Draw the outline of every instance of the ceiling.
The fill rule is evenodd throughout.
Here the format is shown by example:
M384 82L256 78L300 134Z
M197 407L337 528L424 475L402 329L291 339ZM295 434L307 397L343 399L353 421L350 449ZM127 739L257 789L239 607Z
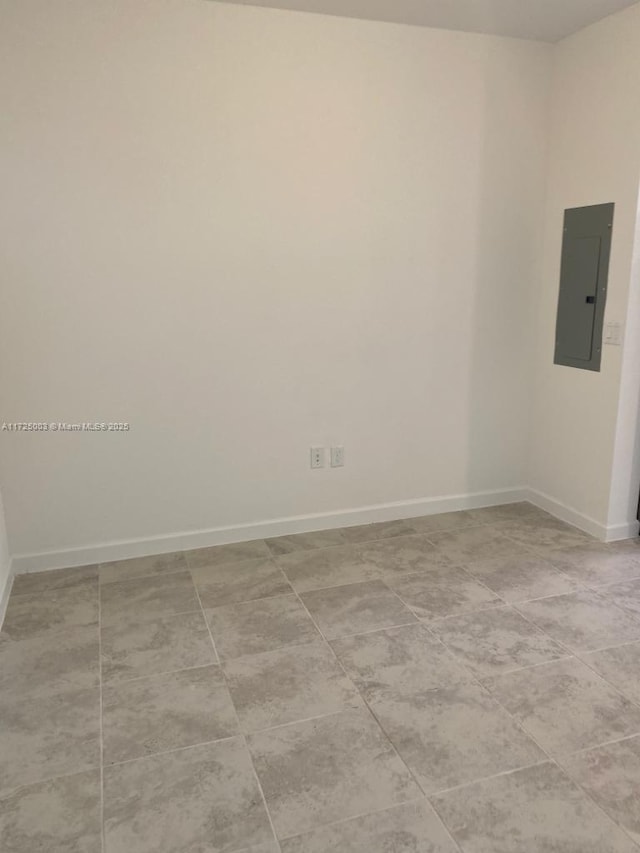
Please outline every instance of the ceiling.
M612 13L633 5L638 0L222 0L229 3L285 9L440 28L485 33L554 42Z

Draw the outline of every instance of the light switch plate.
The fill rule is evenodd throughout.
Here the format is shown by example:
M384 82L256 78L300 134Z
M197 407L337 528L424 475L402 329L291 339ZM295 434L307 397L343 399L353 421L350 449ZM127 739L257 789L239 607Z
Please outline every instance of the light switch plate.
M611 346L622 346L622 324L619 322L606 322L604 329L603 344Z
M336 468L343 467L345 463L344 458L344 446L332 446L331 449L331 467Z

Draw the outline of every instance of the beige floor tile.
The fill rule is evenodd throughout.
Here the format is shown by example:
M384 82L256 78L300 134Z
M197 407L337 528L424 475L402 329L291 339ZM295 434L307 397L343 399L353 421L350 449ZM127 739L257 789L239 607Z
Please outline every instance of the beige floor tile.
M201 612L174 615L135 623L129 622L102 628L102 676L105 682L121 681L166 672L216 663L217 661L207 626Z
M425 620L431 620L503 604L502 600L463 569L451 566L411 575L405 575L386 579L389 586L411 608L418 618Z
M415 616L381 580L365 582L302 593L301 598L314 621L324 636L330 640L342 636L415 622Z
M630 853L627 836L618 832L605 811L640 842L638 789L640 777L640 548L635 540L606 546L529 505L522 504L261 540L25 576L16 579L0 641L0 847L14 853L242 853L516 853ZM99 780L101 733L104 746L105 850L101 850ZM458 847L425 799L424 792L449 812ZM283 845L275 841L247 743L251 749ZM546 759L556 756L604 811Z
M425 791L435 791L540 760L540 751L488 694L477 685L471 676L423 626L417 625L342 639L331 643L341 662L402 757L416 776Z
M436 621L430 624L430 628L456 657L478 677L489 676L566 657L569 653L510 607L501 607Z
M488 679L484 683L493 695L521 724L544 750L553 756L566 754L640 732L640 709L625 698L584 664L575 657Z
M446 557L430 542L426 536L418 535L412 535L374 542L359 546L358 552L364 561L379 568L382 576L393 576L401 574L414 573L441 567L453 565L452 561Z
M442 790L544 760L544 754L501 707L475 682L459 682L444 686L428 688L416 683L414 690L401 693L377 691L366 696L367 701L380 724L426 793Z
M613 602L634 617L640 622L640 579L611 585L599 590L604 597Z
M273 555L279 556L300 551L315 550L345 544L345 538L342 529L331 529L272 538L265 541Z
M16 640L37 636L52 630L76 627L98 626L98 586L96 580L86 580L74 584L50 589L40 593L11 595L1 632Z
M640 737L635 737L563 758L562 763L569 775L640 845Z
M282 841L282 853L328 853L333 850L342 853L458 853L458 848L429 804L424 801L398 806L382 811L318 829L308 834Z
M598 586L640 577L640 552L621 549L614 544L609 545L601 543L590 543L577 547L547 552L546 557L552 564L576 580L590 586Z
M554 567L549 560L539 556L515 555L517 556L481 561L475 561L463 567L471 574L508 603L512 603L569 593L579 589L578 583Z
M362 707L362 702L357 691L340 666L329 646L320 641L240 658L226 663L224 668L232 698L243 730L249 732L333 713L352 707Z
M546 519L542 520L538 518L528 517L496 523L495 528L503 533L515 542L534 550L544 552L550 549L557 549L566 548L596 542L590 535L550 516Z
M537 520L542 523L546 521L556 521L552 516L530 503L525 502L512 503L494 506L472 509L468 511L469 516L477 523L490 524L502 521L516 521L522 519L532 519Z
M211 567L204 567L192 570L192 575L203 607L208 608L234 603L272 597L294 592L280 568L270 559L259 559L246 562L237 562Z
M461 530L438 532L429 534L428 538L446 556L457 563L467 563L483 559L492 559L528 553L528 549L506 537L502 533L490 526L476 526Z
M0 798L0 838L3 853L93 853L102 853L100 770L95 770L22 787Z
M602 812L593 806L591 801L555 764L548 763L484 781L434 797L432 801L464 853L634 853L637 849L627 836Z
M20 695L0 697L0 791L62 775L75 773L98 767L100 759L99 689L72 691L47 696L45 700L29 701Z
M397 520L395 521L381 522L344 528L342 530L345 542L354 544L379 540L391 539L397 537L401 537L415 533L415 529L411 521Z
M475 519L469 511L456 511L422 516L409 519L409 523L417 533L422 533L426 534L445 531L452 531L464 529L464 528L477 526L479 522Z
M565 595L520 604L516 607L523 615L556 640L575 652L590 651L634 640L640 638L640 620L635 619L599 592L585 590Z
M104 783L105 853L173 853L252 850L268 850L273 836L268 818L253 771L250 757L241 738L234 739L178 751L105 768Z
M48 591L74 585L79 582L86 580L97 580L99 568L96 564L63 569L19 574L14 577L12 589L12 595L35 593L44 593Z
M227 563L242 562L255 559L262 559L270 557L270 552L264 540L255 540L247 542L242 542L209 547L187 551L185 553L189 567L193 569L204 567L210 567L223 565Z
M20 640L13 640L9 634L0 633L0 698L20 697L25 701L40 701L52 694L98 687L100 675L99 662L99 628L95 625L88 627L75 627L53 630Z
M640 642L637 642L581 655L582 660L599 674L607 681L623 693L632 701L640 706Z
M368 701L373 701L376 697L414 695L417 690L428 690L471 680L470 675L422 624L416 624L335 640L331 644L347 673Z
M181 552L175 552L166 554L135 558L125 560L102 563L99 570L100 583L106 583L140 577L173 573L188 570L185 554Z
M206 611L206 617L213 636L217 651L221 659L227 659L269 651L318 639L320 635L302 604L295 595L288 595L220 607Z
M382 573L378 567L365 561L355 546L343 546L315 551L289 554L278 558L278 563L296 591L301 592L379 578Z
M150 577L139 578L103 584L100 589L101 607L101 626L114 625L156 618L173 614L201 611L200 605L192 579L188 571Z
M232 702L222 673L216 665L153 676L104 687L103 693L103 728L104 760L106 764L127 761L149 755L230 737L238 733L238 726Z
M249 736L248 742L277 834L281 838L300 834L324 824L382 809L418 798L420 792L408 771L367 711L350 710L316 720L297 723Z

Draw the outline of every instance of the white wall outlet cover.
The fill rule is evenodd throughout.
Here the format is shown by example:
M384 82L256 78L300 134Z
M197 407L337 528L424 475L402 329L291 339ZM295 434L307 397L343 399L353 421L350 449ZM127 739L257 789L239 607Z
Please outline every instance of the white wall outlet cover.
M310 450L310 464L312 469L324 468L325 464L325 451L324 447L312 447Z
M331 467L344 467L344 446L336 446L331 448Z
M605 323L603 342L605 345L616 346L621 346L622 342L622 334L623 332L622 323L615 321Z

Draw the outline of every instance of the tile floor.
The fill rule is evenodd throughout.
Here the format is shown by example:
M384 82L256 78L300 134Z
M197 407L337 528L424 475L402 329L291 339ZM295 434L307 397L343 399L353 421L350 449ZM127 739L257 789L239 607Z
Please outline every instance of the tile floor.
M627 853L640 850L640 541L603 545L529 505L521 504L206 549L16 577L0 639L0 849L5 853L501 853Z

